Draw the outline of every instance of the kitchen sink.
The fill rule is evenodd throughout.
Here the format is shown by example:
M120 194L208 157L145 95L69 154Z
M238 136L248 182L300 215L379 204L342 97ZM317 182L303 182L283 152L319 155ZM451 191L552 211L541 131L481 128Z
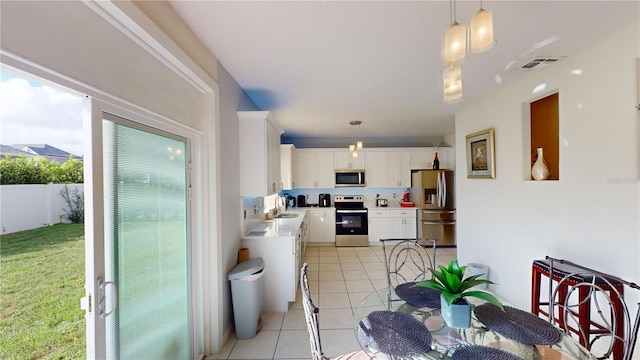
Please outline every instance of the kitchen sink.
M274 217L276 218L296 218L300 215L297 213L282 213L276 216Z

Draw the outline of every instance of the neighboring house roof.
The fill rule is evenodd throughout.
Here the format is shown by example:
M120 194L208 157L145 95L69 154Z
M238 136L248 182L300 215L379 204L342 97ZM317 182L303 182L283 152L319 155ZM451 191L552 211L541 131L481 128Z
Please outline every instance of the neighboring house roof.
M0 155L3 159L5 157L4 156L8 155L12 157L15 157L23 155L28 156L33 156L33 154L17 149L11 146L5 145L0 144Z
M12 156L26 155L27 156L42 156L49 160L55 160L63 162L69 159L70 155L79 160L82 161L82 157L77 156L68 152L47 144L14 144L7 146L2 144L2 155L8 154ZM5 154L5 148L12 148L16 153L8 153L9 149Z

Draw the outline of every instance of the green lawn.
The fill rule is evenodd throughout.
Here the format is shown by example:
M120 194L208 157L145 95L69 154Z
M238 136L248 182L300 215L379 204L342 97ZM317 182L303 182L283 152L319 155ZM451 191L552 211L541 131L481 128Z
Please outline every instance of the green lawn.
M80 224L66 225L59 225L0 236L0 359L78 359L85 358L85 330L84 311L79 308L80 299L84 294L84 226Z

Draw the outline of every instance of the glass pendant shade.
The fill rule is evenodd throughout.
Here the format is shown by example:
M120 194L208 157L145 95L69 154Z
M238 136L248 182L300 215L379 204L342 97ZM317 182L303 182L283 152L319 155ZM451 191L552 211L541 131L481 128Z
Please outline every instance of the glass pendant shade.
M451 103L459 101L462 99L462 72L461 67L453 63L451 63L448 67L444 69L442 74L443 82L443 103Z
M351 152L355 151L356 147L356 145L352 144L350 144L349 147L349 151Z
M493 17L491 12L480 8L479 12L472 18L470 25L470 42L471 52L478 53L486 51L492 48L495 43L493 36Z
M351 154L353 159L358 158L358 153L357 151L353 151Z
M356 149L362 149L363 147L363 142L360 140L358 140L356 144Z
M467 27L456 22L454 22L450 28L445 32L443 48L443 60L447 63L453 63L462 61L466 55L467 51Z

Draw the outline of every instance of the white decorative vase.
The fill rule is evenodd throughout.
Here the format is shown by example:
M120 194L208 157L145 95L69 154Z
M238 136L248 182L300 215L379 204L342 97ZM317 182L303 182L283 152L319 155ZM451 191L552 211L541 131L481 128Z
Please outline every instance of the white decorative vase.
M462 304L455 304L448 305L443 295L441 295L441 314L446 323L449 327L456 328L469 328L471 325L471 305L467 301L463 299L464 303Z
M532 168L531 173L533 179L538 181L541 180L547 180L550 176L550 171L543 156L543 148L537 148L537 155L538 153L537 159Z

